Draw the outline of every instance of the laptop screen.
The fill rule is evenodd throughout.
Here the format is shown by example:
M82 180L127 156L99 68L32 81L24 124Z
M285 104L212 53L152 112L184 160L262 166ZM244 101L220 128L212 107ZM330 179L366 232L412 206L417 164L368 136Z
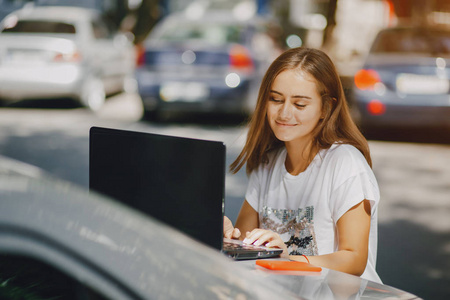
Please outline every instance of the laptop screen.
M221 249L222 243L222 226L225 179L225 145L221 142L201 140L114 129L95 127L91 127L90 134L89 185L90 189L104 194L145 213L187 234L197 240L217 249Z

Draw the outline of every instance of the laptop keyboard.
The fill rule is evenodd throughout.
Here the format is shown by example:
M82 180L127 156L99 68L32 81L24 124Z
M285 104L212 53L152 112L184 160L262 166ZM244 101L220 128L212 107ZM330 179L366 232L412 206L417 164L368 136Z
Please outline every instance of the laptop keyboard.
M267 250L267 248L266 247L253 245L245 244L242 241L238 240L234 240L224 239L223 244L223 249L232 250L239 250L243 249L248 250Z

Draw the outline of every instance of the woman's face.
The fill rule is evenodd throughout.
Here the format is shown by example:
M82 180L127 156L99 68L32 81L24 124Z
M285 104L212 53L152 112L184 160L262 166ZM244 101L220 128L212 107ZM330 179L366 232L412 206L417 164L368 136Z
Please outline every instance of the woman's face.
M311 133L318 123L321 118L322 112L322 101L317 88L315 79L309 74L292 70L285 70L276 77L271 88L267 109L267 116L269 124L276 137L281 141L287 143L304 142L312 138Z

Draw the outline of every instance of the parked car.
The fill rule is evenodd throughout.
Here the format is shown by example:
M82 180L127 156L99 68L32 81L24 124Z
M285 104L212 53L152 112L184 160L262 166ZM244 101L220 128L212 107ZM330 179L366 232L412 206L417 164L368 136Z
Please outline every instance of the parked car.
M372 299L418 299L416 296L389 286L367 281L358 277L326 269L314 274L264 271L257 268L254 261L234 261L219 252L152 218L111 199L58 179L33 166L0 156L0 298L9 300L24 299L63 299L68 300L111 299L313 299L355 298Z
M260 82L268 66L278 54L279 47L274 34L279 28L277 23L266 18L254 17L243 20L231 12L210 10L195 16L183 13L175 13L166 17L157 24L149 36L143 43L136 73L138 88L145 112L145 117L156 118L162 113L180 112L235 114L248 114L253 111Z
M82 105L94 110L99 109L105 100L105 96L114 93L120 92L134 75L135 59L135 49L129 38L124 34L115 33L107 21L96 11L89 9L77 7L53 7L49 6L35 7L26 7L7 15L0 24L0 99L8 103L28 99L71 98L76 100Z
M427 28L396 28L382 29L375 39L362 68L354 76L353 98L359 123L364 131L380 129L423 128L450 128L450 96L449 92L450 80L450 33L449 29Z
M113 200L55 178L36 167L0 156L0 299L7 299L160 299L235 299L262 299L270 294L273 300L279 295L269 287L277 284L263 283L260 277L252 275L215 249L206 246L160 222ZM287 299L296 299L290 295L286 295Z

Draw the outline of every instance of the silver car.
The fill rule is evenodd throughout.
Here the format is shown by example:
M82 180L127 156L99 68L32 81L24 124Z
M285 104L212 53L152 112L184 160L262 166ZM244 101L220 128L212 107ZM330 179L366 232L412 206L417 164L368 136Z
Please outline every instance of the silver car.
M353 95L356 109L355 114L364 132L369 133L375 132L380 129L392 130L405 128L416 129L450 128L450 31L444 28L410 27L394 27L381 30L376 37L366 58L362 69L355 73Z
M75 99L82 105L94 110L100 109L105 100L106 95L122 91L133 75L135 64L135 53L133 45L129 38L123 34L114 34L98 12L90 9L71 7L25 7L6 16L0 24L0 99L7 102L29 99L68 98Z
M242 261L233 261L221 253L152 218L115 201L50 176L38 168L0 156L0 299L7 299L225 299L416 299L420 299L413 295L392 287L365 280L358 277L323 268L320 273L271 271L259 269L254 260Z

